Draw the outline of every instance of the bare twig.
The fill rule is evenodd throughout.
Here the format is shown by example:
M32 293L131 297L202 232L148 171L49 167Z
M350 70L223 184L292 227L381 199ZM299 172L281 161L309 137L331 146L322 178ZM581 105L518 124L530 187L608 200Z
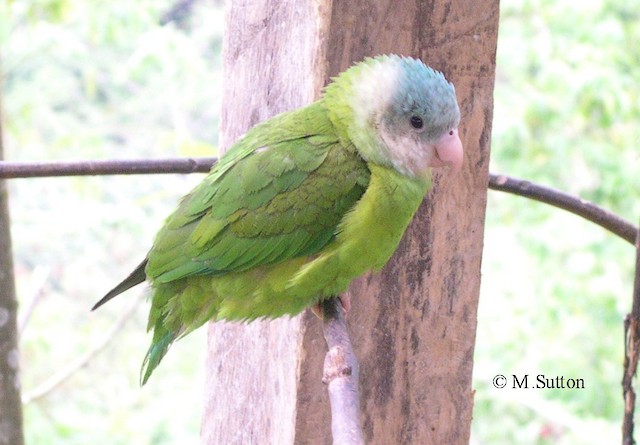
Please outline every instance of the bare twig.
M141 298L139 297L134 299L127 309L114 323L110 330L88 351L39 385L24 395L22 399L22 404L27 404L45 396L62 384L90 362L95 356L108 346L111 341L121 329L126 322L131 318L140 302Z
M24 298L25 303L21 304L25 307L19 312L18 327L18 335L21 336L32 315L35 308L41 300L43 293L42 291L50 273L51 268L47 266L43 266L39 265L33 271L31 277L29 290Z
M207 173L218 158L174 158L172 159L160 159L80 161L27 162L0 162L0 178L56 177L61 176L110 175L149 174L184 173Z
M627 315L624 325L625 335L625 355L623 367L623 377L622 381L624 406L624 413L622 427L622 445L634 445L635 441L633 436L634 428L634 421L636 394L632 384L633 378L636 374L640 352L640 229L636 235L636 259L634 284L632 306L631 313Z
M328 351L325 357L323 379L323 383L327 384L329 393L332 417L332 433L334 445L359 445L364 444L364 440L360 420L360 404L358 386L359 373L357 360L351 344L342 308L337 297L322 302L324 336L328 347Z
M635 242L637 227L620 217L588 201L555 189L537 184L528 181L499 174L490 174L489 183L489 189L507 192L532 199L552 205L582 217L606 229L634 245Z

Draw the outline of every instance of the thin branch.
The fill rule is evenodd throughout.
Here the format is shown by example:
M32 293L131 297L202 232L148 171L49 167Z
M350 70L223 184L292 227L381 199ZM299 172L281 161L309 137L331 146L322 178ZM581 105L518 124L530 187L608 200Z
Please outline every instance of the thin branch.
M139 297L134 299L127 309L114 323L109 331L90 349L78 358L23 396L22 403L26 405L45 396L69 379L78 371L88 364L95 356L108 346L111 341L118 333L124 325L133 315L142 298Z
M13 162L0 162L0 178L18 178L64 176L141 174L206 173L217 162L217 158L175 158L171 159L86 161L21 163ZM490 174L488 185L489 189L511 193L546 203L565 210L582 217L621 237L633 245L637 229L634 225L613 213L588 201L555 189L524 180L500 174Z
M537 184L528 181L499 174L490 174L489 183L489 189L503 191L532 199L552 205L582 217L621 237L630 243L634 244L638 228L622 218L588 201L555 189Z
M207 173L218 158L174 158L169 159L112 160L92 161L67 161L37 162L0 162L0 178L19 178L98 175L131 175L136 174Z
M634 430L634 417L635 411L636 393L633 387L633 377L636 375L638 363L640 356L640 229L636 235L636 259L633 295L631 313L627 315L624 325L625 331L625 355L623 367L623 376L622 383L623 389L624 411L622 427L622 445L634 445L635 441L633 436Z
M43 289L50 274L51 267L47 266L42 266L40 265L35 268L31 276L29 289L24 298L25 303L21 304L23 307L19 313L18 326L18 335L21 337L36 307L41 300L43 295Z
M332 423L333 445L365 445L360 420L360 402L358 386L359 372L357 359L353 350L342 308L338 298L333 298L322 302L323 322L323 330L328 349L324 362L323 383L327 384L330 399Z

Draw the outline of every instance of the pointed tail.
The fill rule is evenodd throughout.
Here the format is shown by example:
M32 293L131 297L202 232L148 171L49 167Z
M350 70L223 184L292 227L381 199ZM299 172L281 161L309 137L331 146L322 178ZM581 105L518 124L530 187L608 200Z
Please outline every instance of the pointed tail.
M109 292L93 306L91 310L95 310L116 296L132 287L145 281L146 279L145 268L148 260L145 258L136 268L131 274Z
M144 359L141 371L140 381L141 386L145 385L151 375L168 351L169 348L178 336L177 333L164 331L162 326L159 322L154 329L154 334L152 343Z

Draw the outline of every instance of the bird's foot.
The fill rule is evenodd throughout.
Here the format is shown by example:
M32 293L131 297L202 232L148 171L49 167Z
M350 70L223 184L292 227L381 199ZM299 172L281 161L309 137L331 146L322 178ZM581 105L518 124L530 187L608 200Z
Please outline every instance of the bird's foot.
M351 303L349 294L345 294L337 297L345 313L345 315L349 312L351 308ZM323 302L320 302L310 307L311 311L321 320L323 320L323 308L322 306Z

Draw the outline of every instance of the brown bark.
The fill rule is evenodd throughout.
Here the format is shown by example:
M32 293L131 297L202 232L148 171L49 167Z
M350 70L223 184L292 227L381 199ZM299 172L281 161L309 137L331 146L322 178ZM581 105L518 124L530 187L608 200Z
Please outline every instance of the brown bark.
M456 86L463 117L460 133L467 152L462 173L453 179L436 175L432 189L393 258L380 274L364 276L351 286L353 308L348 317L360 370L365 443L424 444L468 444L473 402L471 382L487 185L498 16L498 1L455 2L442 0L308 1L268 1L261 3L234 0L229 4L224 51L226 89L222 128L227 145L250 126L277 112L309 103L328 79L367 55L394 53L416 56L443 72ZM299 317L246 326L214 324L210 326L207 401L203 421L202 442L209 444L226 443L331 444L329 400L321 381L325 347L319 321L307 313Z
M17 322L17 304L16 300L8 202L8 191L6 181L0 179L0 445L20 445L24 444L22 418L22 408L20 392L19 360ZM0 160L3 160L2 114L0 108Z
M636 260L631 312L627 316L624 323L625 341L625 355L623 367L623 375L622 384L623 390L624 410L622 426L622 441L623 445L635 445L634 432L635 424L634 424L636 400L636 392L633 386L633 380L637 373L638 363L640 356L640 229L637 230L635 243L636 251Z

